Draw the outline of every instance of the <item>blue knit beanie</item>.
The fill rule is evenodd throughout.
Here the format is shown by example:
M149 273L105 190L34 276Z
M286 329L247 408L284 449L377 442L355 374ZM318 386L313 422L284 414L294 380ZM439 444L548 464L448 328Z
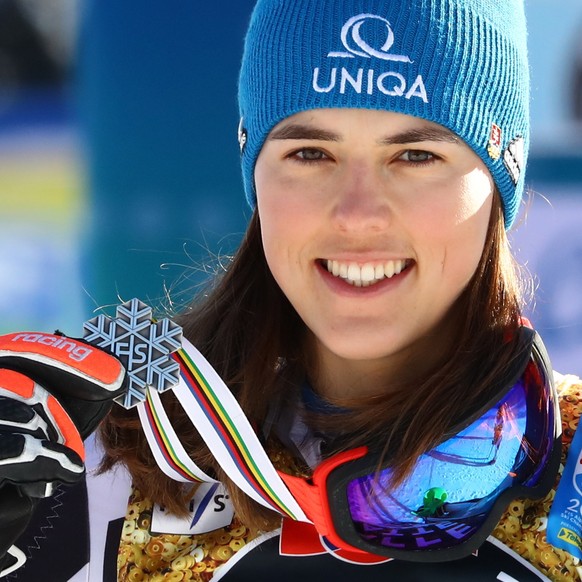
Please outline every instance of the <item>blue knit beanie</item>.
M246 39L239 84L239 103L241 119L239 130L245 191L250 205L255 206L254 170L257 158L269 131L283 119L301 111L318 108L355 108L382 109L416 116L445 126L462 138L487 165L501 195L507 229L514 222L523 191L524 175L529 139L529 80L523 0L257 0Z

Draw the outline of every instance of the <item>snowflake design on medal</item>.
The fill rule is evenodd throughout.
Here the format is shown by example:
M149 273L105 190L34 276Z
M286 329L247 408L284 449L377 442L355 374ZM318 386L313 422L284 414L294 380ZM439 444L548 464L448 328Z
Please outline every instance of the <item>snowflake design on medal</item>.
M148 388L163 392L178 384L180 376L180 366L170 355L181 347L182 337L182 327L168 319L153 320L151 308L136 298L117 306L115 318L100 315L83 323L84 340L117 356L123 363L127 371L128 385L127 392L116 398L116 402L128 409L146 400L146 392Z

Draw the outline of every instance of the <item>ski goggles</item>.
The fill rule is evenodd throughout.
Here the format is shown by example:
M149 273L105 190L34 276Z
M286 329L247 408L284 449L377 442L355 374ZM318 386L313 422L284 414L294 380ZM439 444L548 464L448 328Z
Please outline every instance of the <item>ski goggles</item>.
M489 403L445 436L442 442L419 458L411 475L400 486L392 487L390 463L381 464L381 452L369 447L361 447L334 455L319 464L310 479L290 475L276 469L233 394L198 350L186 340L171 356L180 368L180 381L172 389L196 429L220 465L238 487L257 502L282 514L284 518L313 524L328 548L415 561L446 561L467 556L480 546L492 530L510 501L518 497L540 497L546 494L553 484L560 460L561 428L558 405L549 359L540 337L533 329L523 326L514 338L523 344L523 356L507 373L507 377ZM137 404L140 420L152 452L161 470L177 481L194 483L215 481L191 460L175 432L156 391L147 387L144 401Z
M561 454L561 425L557 400L547 354L539 336L532 329L522 328L520 335L530 346L516 378L512 378L493 402L452 431L453 435L419 458L410 477L400 486L391 487L392 472L389 467L378 470L381 454L364 447L341 453L319 464L310 481L281 473L283 479L319 532L334 546L393 558L428 562L453 560L469 555L481 545L494 528L510 501L518 497L541 497L549 491L554 482Z

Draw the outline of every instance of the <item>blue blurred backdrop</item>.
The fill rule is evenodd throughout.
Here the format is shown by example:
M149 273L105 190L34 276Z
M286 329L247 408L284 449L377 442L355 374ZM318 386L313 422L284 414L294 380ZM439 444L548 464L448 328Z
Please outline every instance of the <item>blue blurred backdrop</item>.
M236 83L244 33L254 0L222 2L75 0L1 0L0 9L0 331L59 328L73 335L80 333L82 321L100 307L111 313L114 304L137 295L157 308L170 299L180 305L190 297L212 255L229 253L238 243L250 212L244 201L238 166ZM561 0L558 11L554 0L527 1L533 90L532 101L533 134L528 184L533 193L528 208L512 234L514 250L539 282L536 301L529 314L546 339L557 369L582 374L582 3L578 0Z

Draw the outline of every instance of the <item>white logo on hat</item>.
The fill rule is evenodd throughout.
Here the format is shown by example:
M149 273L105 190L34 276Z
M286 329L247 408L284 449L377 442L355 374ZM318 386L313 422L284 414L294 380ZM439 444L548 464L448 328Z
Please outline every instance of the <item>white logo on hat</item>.
M237 134L238 136L238 141L241 155L243 153L246 145L247 139L247 132L244 126L244 119L245 118L241 117L239 122Z
M378 92L391 97L402 97L406 99L418 98L427 104L429 100L422 75L414 72L407 67L407 71L384 70L384 64L372 61L367 69L360 67L355 69L346 62L346 67L317 67L313 68L312 89L318 93L327 93L338 91L341 95L350 92L371 95ZM408 56L392 54L389 52L394 42L394 35L389 22L385 18L372 14L365 13L353 17L346 21L341 31L341 40L347 52L329 52L326 58L338 58L353 59L357 56L367 58L373 57L384 62L414 63ZM362 27L368 21L373 21L377 27L379 21L386 30L387 36L381 47L377 49L364 40Z
M394 43L394 34L388 20L377 15L364 13L350 18L343 26L341 32L341 40L347 52L329 52L327 57L355 58L353 56L374 57L389 61L412 62L408 56L392 54L388 52ZM361 29L365 22L371 20L376 20L384 23L387 33L387 38L383 45L378 49L371 46L362 38L362 33Z
M520 136L518 136L509 143L503 154L504 163L514 184L517 184L524 165L524 139Z

